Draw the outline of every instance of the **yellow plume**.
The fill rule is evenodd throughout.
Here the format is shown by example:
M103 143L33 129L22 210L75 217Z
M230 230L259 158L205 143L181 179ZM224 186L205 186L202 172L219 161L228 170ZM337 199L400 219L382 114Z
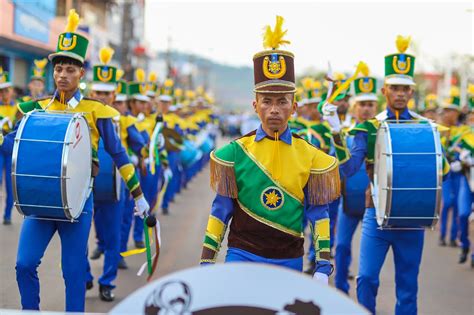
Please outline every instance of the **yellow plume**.
M174 83L175 82L171 79L166 79L164 83L164 86L170 88L168 87L173 87Z
M146 77L144 69L140 68L136 69L135 73L136 79L139 82L143 82L141 83L145 82L145 77Z
M79 24L79 20L80 20L79 16L76 12L75 9L71 9L69 12L68 20L67 21L67 25L65 29L65 32L75 32Z
M205 91L203 86L198 86L196 89L196 94L200 96L204 95Z
M187 99L194 99L195 97L195 92L191 90L186 90L185 95Z
M425 100L428 101L428 102L437 100L437 95L432 93L431 93L427 95L426 94Z
M148 81L151 82L156 82L157 80L157 76L156 72L152 71L152 73L151 71L148 77Z
M311 77L306 77L301 80L302 85L305 90L310 90L312 87L314 81L313 80Z
M110 62L114 53L114 51L112 48L108 47L104 47L100 49L99 54L99 58L102 64L106 65L107 64Z
M34 60L35 67L39 69L44 69L48 61L48 59L46 58L44 58L40 60Z
M322 87L322 85L320 81L319 81L316 80L312 82L311 88L314 89L321 89Z
M411 38L411 36L404 37L400 35L398 35L396 39L396 45L399 52L400 53L404 53L408 48L410 44Z
M452 86L450 90L450 96L453 97L459 97L460 95L460 89L458 87L454 86Z
M3 67L0 66L0 73L3 73Z
M290 44L290 41L285 40L282 38L286 35L287 31L287 30L283 31L282 28L284 21L283 17L279 16L276 16L276 24L274 29L272 30L270 25L267 25L265 28L263 44L264 49L277 49L282 45Z
M469 82L467 90L468 94L473 95L474 95L474 84L470 83Z
M122 69L118 69L116 73L116 80L120 80L124 74L124 71Z
M175 96L178 98L182 96L183 94L183 90L179 88L178 87L175 91Z
M334 80L339 81L345 80L346 78L345 74L339 72L335 72L337 73L334 73Z
M366 77L368 76L370 72L369 68L367 64L361 61L360 61L358 65L357 64L356 72L358 72L362 74L362 76Z

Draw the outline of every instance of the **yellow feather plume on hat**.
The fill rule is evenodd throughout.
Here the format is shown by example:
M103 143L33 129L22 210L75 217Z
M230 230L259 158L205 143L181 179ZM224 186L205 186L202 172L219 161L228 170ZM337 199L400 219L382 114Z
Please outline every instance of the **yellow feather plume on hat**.
M400 53L404 53L408 48L410 44L411 40L411 36L403 37L405 36L399 35L398 35L396 39L396 46L399 52Z
M111 47L104 47L100 49L99 54L99 58L101 63L105 65L109 63L113 57L114 51Z
M175 89L175 96L178 98L182 96L183 94L183 90L179 88Z
M191 100L195 98L195 92L191 90L186 90L185 95L185 96L187 99L191 99Z
M79 24L79 20L80 20L79 16L76 12L75 9L71 9L69 12L67 23L65 30L65 32L74 32L76 31Z
M164 83L164 86L168 88L173 87L174 83L175 82L171 79L166 79Z
M135 75L137 82L141 82L141 83L145 82L145 77L146 77L144 69L140 68L138 68L137 70L136 68Z
M467 90L468 94L473 95L474 95L474 84L470 83L469 82Z
M460 89L458 87L454 86L452 86L450 90L450 96L453 97L459 97L460 95Z
M432 93L431 93L427 95L426 94L425 100L429 102L432 101L436 101L437 99L437 95Z
M333 76L334 78L334 80L339 81L344 80L346 79L346 75L342 73L338 72L335 72Z
M322 87L322 85L320 81L316 80L312 82L311 87L313 89L321 89Z
M148 77L148 81L151 82L156 82L157 80L157 76L156 72L152 71L152 73L151 71Z
M203 96L205 92L204 87L202 86L198 86L196 89L196 94L200 96Z
M283 31L282 26L285 20L280 16L276 16L276 23L274 29L272 30L270 24L265 27L263 46L266 49L278 49L282 45L290 44L290 41L284 40L283 37L287 34L287 30Z
M356 71L357 72L361 74L365 77L369 76L370 70L368 66L365 62L360 61L357 66Z
M48 59L46 58L45 58L38 60L34 60L35 67L39 69L44 69L48 61Z
M118 69L116 73L116 80L120 80L124 74L124 71L122 69Z
M314 80L310 77L306 77L301 80L302 85L305 90L309 90L311 89L314 82Z

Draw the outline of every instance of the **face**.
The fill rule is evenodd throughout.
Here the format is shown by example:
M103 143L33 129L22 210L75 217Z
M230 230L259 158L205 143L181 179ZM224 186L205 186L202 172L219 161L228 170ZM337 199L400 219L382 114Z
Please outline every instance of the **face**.
M406 108L409 101L412 98L414 91L412 87L408 85L386 85L382 88L382 92L385 97L387 102L387 106L393 110L403 110Z
M457 110L453 109L449 109L447 108L442 110L442 115L441 113L442 118L442 122L447 125L452 126L457 124L459 118L459 114L460 114Z
M113 102L115 98L115 92L113 91L92 91L91 94L92 97L98 100L107 105L112 105Z
M168 113L171 103L170 101L166 101L160 100L158 103L158 108L161 113L166 114Z
M7 88L0 89L0 99L5 105L5 103L9 103L11 101L13 94L13 90L11 87L7 87Z
M32 96L34 96L41 95L44 91L45 85L43 81L42 80L34 79L36 80L32 80L28 85L29 91L30 91Z
M307 110L306 106L299 106L298 108L297 106L296 112L299 117L302 117L307 115Z
M85 72L83 68L76 65L68 64L56 64L54 67L54 71L53 75L56 86L59 92L74 92L78 87L81 79L84 75Z
M127 111L128 110L126 101L114 101L112 104L112 105L121 115L125 115Z
M333 101L333 104L337 106L337 110L338 114L343 115L345 115L348 111L350 105L349 104L349 96L345 96L343 99L335 101Z
M151 114L152 110L152 102L145 102L144 109L144 114L147 116Z
M134 100L131 101L131 108L133 115L137 115L140 113L144 113L145 111L146 101L142 101L134 99Z
M376 112L377 102L375 101L360 101L355 104L355 115L358 121L361 122L368 120L375 116Z
M285 131L288 120L295 111L297 106L295 102L293 93L281 94L283 93L257 93L256 99L253 103L253 106L261 121L264 131L272 133L276 131L281 133Z
M305 104L306 110L306 116L310 118L312 120L317 121L321 119L320 114L317 108L319 104L315 103L311 103L306 105Z
M438 118L438 116L435 110L428 110L423 113L423 116L431 120L436 121Z
M470 112L467 116L466 121L467 124L472 127L474 126L474 112Z

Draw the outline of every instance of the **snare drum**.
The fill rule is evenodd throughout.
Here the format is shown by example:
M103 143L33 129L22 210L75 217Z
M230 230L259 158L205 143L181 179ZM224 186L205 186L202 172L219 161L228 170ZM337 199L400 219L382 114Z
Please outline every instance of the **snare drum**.
M115 202L119 200L120 196L122 181L120 174L113 161L111 157L105 150L102 139L100 139L98 149L99 168L99 172L94 180L94 201L111 202Z
M376 210L377 223L383 228L414 229L432 227L436 224L439 217L439 212L441 197L442 175L442 152L439 133L436 126L432 123L427 121L418 122L411 121L398 123L392 122L383 122L377 132L375 152L374 181L372 188L372 193Z
M13 149L12 160L12 184L15 206L22 215L40 218L72 221L80 216L87 198L90 191L91 173L91 143L89 127L86 120L82 114L76 113L33 111L24 116L18 128Z

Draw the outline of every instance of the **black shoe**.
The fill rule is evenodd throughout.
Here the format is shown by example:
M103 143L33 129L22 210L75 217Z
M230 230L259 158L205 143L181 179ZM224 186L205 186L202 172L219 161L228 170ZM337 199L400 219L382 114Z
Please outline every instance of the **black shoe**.
M450 247L458 247L457 241L455 240L451 240L449 244Z
M114 301L115 297L112 291L113 290L112 288L108 286L104 286L100 285L99 288L99 296L102 301L110 302Z
M447 246L447 244L445 240L446 239L440 238L438 244L440 245L438 246L443 246L443 247Z
M355 279L354 273L353 275L352 272L349 271L348 276L348 280L352 280L351 281Z
M125 260L124 259L123 257L118 263L118 269L124 269L122 270L128 269L128 266Z
M11 219L4 218L3 223L3 225L11 225L12 224Z
M91 260L96 260L100 258L103 253L103 251L101 251L98 247L94 249L90 257Z
M145 243L142 241L135 241L135 247L141 249L141 248L145 248Z
M169 214L169 210L167 208L163 208L162 210L162 214L164 215L168 215Z
M304 273L312 276L314 274L316 267L316 263L313 261L311 261L309 266L308 269L305 270Z
M86 290L89 290L93 288L93 281L87 281L86 284Z
M463 248L460 255L458 263L461 264L465 263L467 261L467 257L469 252L469 248Z

